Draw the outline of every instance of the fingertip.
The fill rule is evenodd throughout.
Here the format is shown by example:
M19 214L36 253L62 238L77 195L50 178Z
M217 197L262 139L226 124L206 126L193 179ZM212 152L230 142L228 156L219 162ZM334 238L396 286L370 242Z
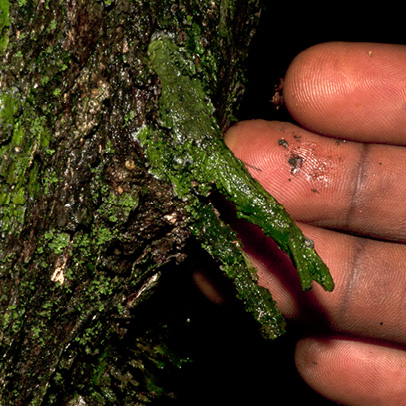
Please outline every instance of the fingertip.
M400 45L365 43L330 42L316 45L300 53L292 62L287 71L284 84L284 98L286 106L293 118L307 128L317 133L360 141L380 142L404 144L406 138L404 106L406 102L406 91L404 85L404 79L406 72L406 47Z
M283 91L285 104L292 117L302 124L311 127L313 122L319 113L318 108L319 106L317 102L319 89L317 88L320 81L319 77L322 72L324 62L323 61L326 54L325 48L326 44L318 44L299 53L293 60L289 66L284 79L284 84ZM307 108L310 102L312 108Z
M235 124L228 129L224 135L224 140L227 146L234 152L240 148L244 148L244 147L249 139L256 134L264 130L270 124L264 120L257 119L259 120L253 120L241 121Z
M353 80L345 70L353 69L353 61L349 60L346 43L336 42L330 42L315 45L303 51L296 56L288 68L284 82L284 98L286 106L292 117L306 128L320 134L338 136L346 129L340 122L345 114L348 103L351 98L349 94Z
M357 405L384 404L388 406L406 405L406 376L405 372L406 360L404 351L398 348L343 337L329 337L325 338L306 338L299 341L296 348L295 361L299 373L306 382L316 391L328 399L347 405Z
M284 131L285 123L274 121L273 122L262 120L251 120L241 122L231 127L225 135L225 141L227 145L237 158L243 161L250 173L255 178L267 189L269 186L269 181L272 180L275 171L279 172L287 166L283 159L278 151L278 137L281 137L282 131ZM281 177L280 173L277 177Z
M232 150L236 141L236 136L238 135L239 129L237 128L241 123L240 121L229 128L224 134L224 140L227 146Z

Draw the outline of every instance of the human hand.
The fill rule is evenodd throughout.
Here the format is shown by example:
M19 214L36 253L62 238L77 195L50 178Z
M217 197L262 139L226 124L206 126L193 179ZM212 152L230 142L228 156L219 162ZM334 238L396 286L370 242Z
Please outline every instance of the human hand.
M331 294L316 285L310 293L301 292L299 281L294 271L281 264L272 249L272 242L259 234L255 228L244 225L238 231L247 252L258 269L261 284L270 290L285 316L311 326L312 334L319 329L323 333L301 339L296 347L296 365L304 380L325 397L345 405L406 405L406 200L406 82L406 46L359 43L326 43L311 48L301 53L292 63L285 77L284 96L287 107L291 114L304 128L289 123L257 121L241 122L230 129L225 138L229 147L247 166L252 175L284 206L306 235L314 241L316 250L329 267L337 286Z

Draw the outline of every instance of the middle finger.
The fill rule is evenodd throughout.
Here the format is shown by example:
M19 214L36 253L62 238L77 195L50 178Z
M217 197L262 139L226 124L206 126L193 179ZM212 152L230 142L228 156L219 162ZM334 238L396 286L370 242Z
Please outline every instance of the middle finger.
M292 265L285 261L283 255L278 255L272 240L263 236L259 229L242 224L232 224L238 233L251 260L258 271L260 284L271 291L279 307L286 317L326 329L355 336L386 340L400 344L406 344L406 320L404 316L406 309L406 265L404 261L406 254L406 245L373 240L345 234L299 223L303 233L314 241L316 250L329 268L335 283L334 292L327 292L315 283L311 292L302 292L299 279Z
M289 123L271 122L257 120L240 123L230 129L226 136L226 140L235 155L243 161L253 176L279 201L284 205L293 219L319 226L343 230L387 240L406 242L406 207L404 193L406 182L404 175L406 168L406 147L346 142L320 136Z

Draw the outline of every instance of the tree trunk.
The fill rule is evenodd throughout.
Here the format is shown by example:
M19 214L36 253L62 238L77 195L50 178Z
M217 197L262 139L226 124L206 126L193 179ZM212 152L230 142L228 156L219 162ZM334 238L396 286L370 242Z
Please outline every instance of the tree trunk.
M255 285L255 273L231 230L221 221L210 197L218 190L236 204L239 215L263 227L266 234L278 238L281 233L266 225L276 218L289 224L289 236L283 235L277 242L300 269L303 287L307 289L313 278L330 290L333 284L315 256L311 242L299 234L275 200L268 201L273 210L262 208L269 198L221 143L221 131L228 127L243 89L244 68L249 44L260 13L260 0L153 0L56 1L44 0L19 0L17 5L0 0L0 268L1 290L0 371L1 405L71 405L134 404L172 396L157 378L161 369L171 370L183 362L166 347L160 332L138 328L139 304L147 299L167 263L179 263L185 258L185 242L195 238L218 261L235 284L238 293L267 336L273 337L283 332L283 321L268 292ZM297 261L299 250L305 250L307 261L317 263L311 271ZM235 185L250 185L234 192Z

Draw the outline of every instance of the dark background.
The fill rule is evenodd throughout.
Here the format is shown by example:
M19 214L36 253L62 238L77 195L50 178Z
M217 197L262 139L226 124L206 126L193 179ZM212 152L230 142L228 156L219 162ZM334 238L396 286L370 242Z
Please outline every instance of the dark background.
M297 374L294 363L294 351L295 343L302 333L300 326L290 323L287 334L273 342L267 342L261 338L253 322L237 302L232 301L226 306L220 306L210 303L196 287L192 279L191 263L187 263L170 272L171 275L156 296L156 314L168 316L176 326L178 332L176 344L196 361L185 365L182 372L176 376L175 385L181 393L177 404L200 405L237 404L258 405L295 405L304 401L313 406L326 406L336 404L321 397L310 389ZM283 76L292 59L301 51L315 44L328 41L349 41L402 43L406 41L399 10L387 3L361 8L354 3L348 5L337 3L330 7L318 1L319 6L310 6L306 1L296 5L286 1L284 5L274 6L270 3L263 15L251 49L248 76L248 82L238 119L242 120L255 118L283 120L291 120L284 108L278 110L270 103L275 87ZM205 266L212 273L220 273L215 264L208 261ZM207 258L198 257L202 264Z

